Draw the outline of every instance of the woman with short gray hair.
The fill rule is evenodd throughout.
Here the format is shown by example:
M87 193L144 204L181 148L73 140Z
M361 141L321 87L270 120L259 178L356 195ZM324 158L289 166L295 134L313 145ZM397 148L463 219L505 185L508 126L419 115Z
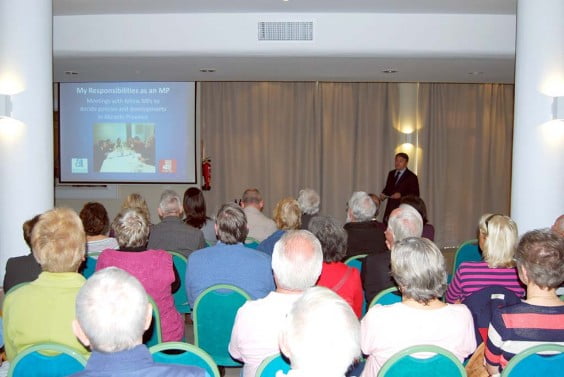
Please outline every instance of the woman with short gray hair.
M466 306L458 304L446 304L439 299L446 290L447 275L443 256L433 242L423 238L411 237L398 242L393 246L391 254L391 264L392 274L402 294L402 302L386 306L376 305L368 311L361 323L361 345L363 353L369 355L363 372L362 377L376 377L383 364L398 351L411 346L423 344L430 344L442 347L453 353L461 362L476 349L476 343L472 315Z

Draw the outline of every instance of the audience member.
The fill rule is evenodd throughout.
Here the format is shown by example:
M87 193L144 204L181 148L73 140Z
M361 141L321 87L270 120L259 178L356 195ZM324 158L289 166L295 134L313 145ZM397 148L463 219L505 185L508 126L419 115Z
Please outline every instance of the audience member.
M350 267L341 262L346 252L347 242L347 233L333 218L326 216L317 216L310 220L310 230L319 240L322 246L323 254L323 268L317 285L329 288L338 294L349 303L359 319L362 315L363 293L359 271L356 268Z
M562 237L564 237L564 215L560 215L555 221L551 228L551 230L559 236Z
M261 242L277 230L275 222L267 217L262 212L264 205L263 199L258 189L254 188L251 188L244 191L241 201L241 206L243 209L247 219L248 229L248 237L254 238L259 242Z
M83 207L79 215L85 230L87 243L86 248L87 254L92 253L101 252L106 249L116 249L118 246L116 239L108 236L110 226L107 211L101 203L95 202L88 202Z
M216 217L216 227L218 243L214 246L194 252L189 257L186 275L186 287L188 300L191 308L200 293L210 286L217 284L229 284L234 285L244 290L254 299L262 298L275 289L271 267L271 257L263 252L245 247L243 243L247 236L248 228L245 214L241 208L235 204L231 203L222 205Z
M535 230L525 234L518 245L515 257L520 279L526 286L526 299L520 303L494 310L488 333L485 356L486 366L490 374L497 374L504 368L509 360L518 353L532 346L544 343L553 343L564 345L564 303L556 294L556 289L564 282L564 238L558 236L553 232L546 230Z
M463 262L457 270L447 290L446 299L449 303L461 302L471 294L489 286L502 286L514 292L520 297L524 296L525 290L519 279L513 258L518 239L517 225L510 217L499 214L486 214L481 217L479 224L479 246L483 253L484 261L478 262Z
M176 251L187 257L194 251L206 247L203 234L199 229L187 224L182 221L183 208L180 196L174 190L165 190L161 196L158 211L161 222L152 226L150 232L147 249L159 249L172 251Z
M138 193L133 193L128 195L122 204L120 212L130 209L136 209L140 214L144 216L147 224L151 225L151 217L148 205L144 198Z
M404 204L409 205L416 209L422 217L423 222L423 226L422 237L430 239L432 241L434 241L434 237L435 231L434 226L428 222L427 213L427 208L425 202L418 196L408 195L401 198L400 202L400 206Z
M176 291L180 285L180 281L174 268L171 254L163 250L152 250L146 248L150 228L145 216L136 209L129 209L119 213L112 224L119 246L119 250L106 250L99 255L96 267L97 271L110 266L118 267L128 272L137 278L155 302L160 312L163 342L178 341L184 339L184 322L181 316L175 308L172 292Z
M10 289L18 284L35 280L41 272L41 267L32 253L31 240L31 236L33 228L39 219L40 215L37 215L29 220L25 221L22 227L24 239L29 248L29 254L23 256L13 257L7 260L6 268L3 283L3 290L6 294Z
M390 275L390 251L394 243L409 237L420 237L422 233L423 223L421 216L412 206L401 206L391 212L389 219L388 226L385 233L386 243L387 247L369 256L362 262L361 275L365 296L368 304L381 290L394 286L394 282Z
M461 362L476 349L476 344L472 316L467 307L461 304L445 304L440 299L446 288L447 275L443 256L437 247L428 239L413 237L394 243L391 253L391 262L392 274L397 283L402 296L402 302L390 305L376 305L371 308L361 322L361 349L368 357L362 377L376 377L383 364L392 356L399 351L410 346L425 344L440 346L452 352Z
M215 223L213 219L206 216L206 205L204 196L201 190L195 187L191 187L186 190L184 194L183 203L184 212L186 217L184 222L202 231L206 242L210 245L215 245L217 241L215 230Z
M5 347L7 359L11 361L24 349L38 342L56 342L73 348L83 355L87 355L88 351L79 343L72 332L72 322L75 316L74 302L77 294L85 281L84 277L76 272L85 257L85 249L86 239L83 226L79 217L73 210L65 208L56 208L41 215L33 228L31 239L32 250L43 271L37 279L9 293L4 299L3 311Z
M348 239L346 259L356 255L374 253L385 248L385 239L383 231L377 222L371 221L376 211L376 206L366 192L354 192L348 202L347 218L347 222L344 227L348 235Z
M313 376L334 377L343 377L355 360L360 357L359 322L349 305L339 296L332 291L324 287L314 287L308 289L294 304L286 319L280 334L279 341L281 352L291 360L291 369L287 377L309 377ZM279 377L285 376L283 373L279 373Z
M297 200L302 214L301 217L301 224L300 228L307 230L309 223L310 219L319 213L320 201L320 197L317 192L310 188L306 188L301 190L300 191Z
M305 289L314 286L319 276L323 257L319 241L309 231L287 231L275 245L272 257L272 268L277 289L263 298L245 303L239 310L236 316L229 346L229 352L234 358L244 362L243 377L254 377L258 366L266 357L279 352L278 337L284 319L294 303Z
M76 299L76 318L73 322L73 329L76 336L85 346L89 346L93 350L84 371L76 373L72 377L102 377L106 376L125 377L129 376L144 377L169 377L173 376L202 377L209 377L204 370L196 367L171 364L163 364L155 363L147 347L142 344L143 333L150 327L152 311L144 288L136 278L119 268L110 267L94 273L80 290Z
M256 249L271 255L275 244L282 236L286 231L300 228L301 212L298 203L294 198L289 197L281 200L277 203L273 212L273 218L278 229L258 245Z
M381 203L381 201L377 194L371 193L367 194L372 200L373 201L376 208L376 210L372 218L372 221L383 231L385 231L386 227L385 225L377 220L377 218L379 214Z

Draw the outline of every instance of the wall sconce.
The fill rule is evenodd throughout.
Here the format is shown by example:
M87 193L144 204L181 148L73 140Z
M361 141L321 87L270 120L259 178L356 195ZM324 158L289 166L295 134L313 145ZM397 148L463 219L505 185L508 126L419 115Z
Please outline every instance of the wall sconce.
M553 116L553 120L564 120L564 96L560 96L558 97L554 97L552 106Z
M10 118L11 112L11 104L10 95L0 94L0 119L9 118Z

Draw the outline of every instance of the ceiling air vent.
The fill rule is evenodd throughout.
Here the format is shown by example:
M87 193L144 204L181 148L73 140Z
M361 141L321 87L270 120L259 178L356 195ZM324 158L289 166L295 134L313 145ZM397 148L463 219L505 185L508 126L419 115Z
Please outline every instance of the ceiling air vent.
M258 22L258 39L266 41L313 41L313 21L307 21L303 22Z

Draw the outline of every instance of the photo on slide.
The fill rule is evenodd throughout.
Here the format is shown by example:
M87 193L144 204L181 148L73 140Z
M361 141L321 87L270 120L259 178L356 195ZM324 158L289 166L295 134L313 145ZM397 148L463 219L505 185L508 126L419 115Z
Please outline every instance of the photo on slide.
M94 171L102 173L155 173L155 125L143 123L95 123L93 129L93 151Z

